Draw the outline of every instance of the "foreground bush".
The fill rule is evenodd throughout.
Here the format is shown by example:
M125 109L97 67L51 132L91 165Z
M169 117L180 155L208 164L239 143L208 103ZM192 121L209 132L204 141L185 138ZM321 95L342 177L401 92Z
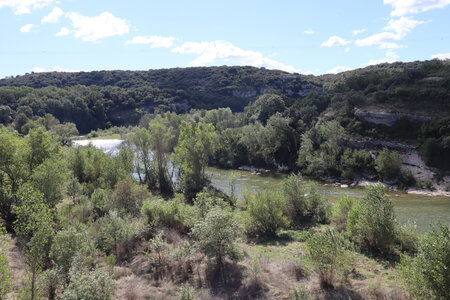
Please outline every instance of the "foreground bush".
M409 293L415 298L420 299L450 299L450 232L449 227L439 224L434 227L423 237L418 246L418 252L415 258L404 255L399 266L400 276L405 284Z
M241 226L236 217L231 209L225 209L218 207L213 207L207 214L204 220L196 223L192 229L191 234L196 240L195 244L198 249L206 254L209 258L214 258L217 264L221 266L223 264L223 260L227 257L234 259L238 256L236 254L237 252L235 243L241 232Z
M265 191L267 192L259 192L255 194L250 194L246 195L247 205L247 218L245 227L247 234L252 235L267 236L271 237L275 236L280 229L285 229L288 225L288 219L283 213L284 204L285 204L284 200L278 192Z
M349 242L344 239L343 235L335 231L327 229L325 232L317 234L309 238L306 243L307 255L307 259L314 271L318 273L321 284L324 287L334 287L339 283L343 283L346 281L351 269L351 253L347 250Z
M357 202L357 200L353 198L351 198L346 195L338 199L337 203L333 208L332 217L332 221L335 225L338 231L344 230L345 231L347 227L347 222L348 216L350 212Z
M392 202L388 197L383 186L379 184L375 186L370 186L366 188L366 194L350 211L347 223L347 231L351 239L365 246L377 249L382 252L389 252L396 241L396 218Z

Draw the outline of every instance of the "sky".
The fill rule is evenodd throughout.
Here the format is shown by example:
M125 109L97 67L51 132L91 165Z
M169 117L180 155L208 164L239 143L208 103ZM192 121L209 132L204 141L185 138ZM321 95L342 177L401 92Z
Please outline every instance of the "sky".
M292 0L267 1L263 0L218 1L182 0L134 0L122 1L86 0L0 0L0 78L34 72L55 71L136 70L197 66L246 65L313 75L341 72L384 62L427 60L435 58L450 59L450 0L318 0L314 1Z

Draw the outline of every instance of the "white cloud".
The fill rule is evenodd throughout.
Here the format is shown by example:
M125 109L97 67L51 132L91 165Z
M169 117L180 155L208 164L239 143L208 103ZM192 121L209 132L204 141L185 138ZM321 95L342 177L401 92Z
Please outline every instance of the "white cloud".
M336 74L342 72L348 71L352 69L351 68L344 66L337 66L333 68L327 71L326 70L326 74Z
M398 34L402 37L403 37L418 25L421 24L425 23L424 21L420 21L416 20L406 17L402 17L398 19L392 19L389 21L387 26L383 28L384 30L396 32Z
M21 32L23 33L27 33L31 31L35 26L34 24L29 24L22 26L20 29Z
M358 46L372 46L376 45L383 49L387 49L402 48L402 46L396 43L402 39L414 28L418 25L426 22L416 20L406 17L402 17L398 19L391 19L388 23L388 25L383 28L386 31L378 33L362 39L356 40L355 43Z
M155 36L145 37L147 36L136 36L131 39L126 41L126 44L151 44L151 48L158 48L160 47L169 48L173 46L175 38L171 37Z
M63 14L63 10L58 7L54 7L54 9L46 16L41 19L41 22L42 24L47 23L56 23L60 20L59 19Z
M205 42L187 42L171 50L172 53L185 54L198 54L198 57L189 63L189 66L204 66L211 63L219 61L223 61L258 67L264 67L270 69L274 69L283 70L289 72L297 72L297 70L293 67L274 60L265 56L259 52L248 50L244 50L233 45L230 42L218 40L217 41Z
M432 59L439 59L441 60L450 59L450 53L443 53L439 54L436 54L431 56Z
M314 30L310 29L308 29L304 31L304 34L308 34L311 35L315 33Z
M53 2L55 0L0 0L0 8L5 7L10 7L13 11L14 14L18 15L31 13L31 9L41 8L47 6Z
M351 41L347 41L340 37L336 36L331 36L329 39L321 44L321 47L328 47L343 46L347 45L351 43Z
M362 29L352 30L352 34L355 35L357 35L366 31L366 29L364 28Z
M381 59L372 59L366 64L364 66L374 65L384 63L392 63L398 60L399 56L393 51L394 50L388 49L385 54L385 57Z
M347 48L346 46L345 51L347 54L350 50L350 48L348 47Z
M117 35L123 35L129 32L130 27L126 20L115 17L114 15L108 12L104 12L97 16L93 17L89 17L78 14L74 12L66 13L66 17L72 21L73 30L75 38L79 38L84 41L95 41L102 38L109 37Z
M442 8L450 4L450 0L384 0L384 4L388 4L393 7L393 11L391 11L391 16L397 17L406 15L411 14L416 14L420 12L424 12L434 8Z
M32 70L32 72L38 73L45 72L80 72L81 70L66 69L61 67L57 65L56 65L51 69L47 70L46 68L40 67L34 67Z
M56 36L64 36L69 35L71 31L66 27L62 27L58 33L56 33Z

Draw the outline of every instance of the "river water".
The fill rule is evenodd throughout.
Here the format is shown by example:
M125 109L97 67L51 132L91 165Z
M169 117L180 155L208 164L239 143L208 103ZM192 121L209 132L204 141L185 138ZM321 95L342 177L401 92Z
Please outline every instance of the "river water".
M389 192L389 197L393 202L399 223L414 222L417 226L417 230L422 233L427 231L430 225L440 220L444 224L450 227L450 197L418 195L398 192ZM286 175L275 173L256 175L248 171L225 170L214 168L208 168L207 173L213 185L230 195L232 181L235 190L235 194L239 199L246 190L255 191L278 188ZM328 198L331 202L335 202L338 198L344 195L348 195L357 198L364 196L364 189L359 187L351 188L345 188L335 187L329 184L318 184L319 193ZM78 140L73 142L75 146L84 146L90 144L108 153L114 154L118 152L118 146L123 142L120 140L97 139L99 140Z

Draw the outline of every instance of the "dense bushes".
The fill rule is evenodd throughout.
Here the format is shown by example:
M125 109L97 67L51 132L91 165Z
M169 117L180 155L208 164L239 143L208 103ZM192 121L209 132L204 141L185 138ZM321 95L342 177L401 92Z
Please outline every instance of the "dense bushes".
M416 256L412 258L406 255L402 256L401 263L399 267L400 275L406 285L408 290L414 298L421 299L448 299L450 296L450 274L449 270L450 262L450 233L449 228L441 224L436 224L428 233L424 235L418 246L418 252Z
M398 177L400 173L400 169L402 162L400 155L395 151L391 151L386 148L384 148L378 155L375 162L375 168L380 175L384 179L394 179Z

